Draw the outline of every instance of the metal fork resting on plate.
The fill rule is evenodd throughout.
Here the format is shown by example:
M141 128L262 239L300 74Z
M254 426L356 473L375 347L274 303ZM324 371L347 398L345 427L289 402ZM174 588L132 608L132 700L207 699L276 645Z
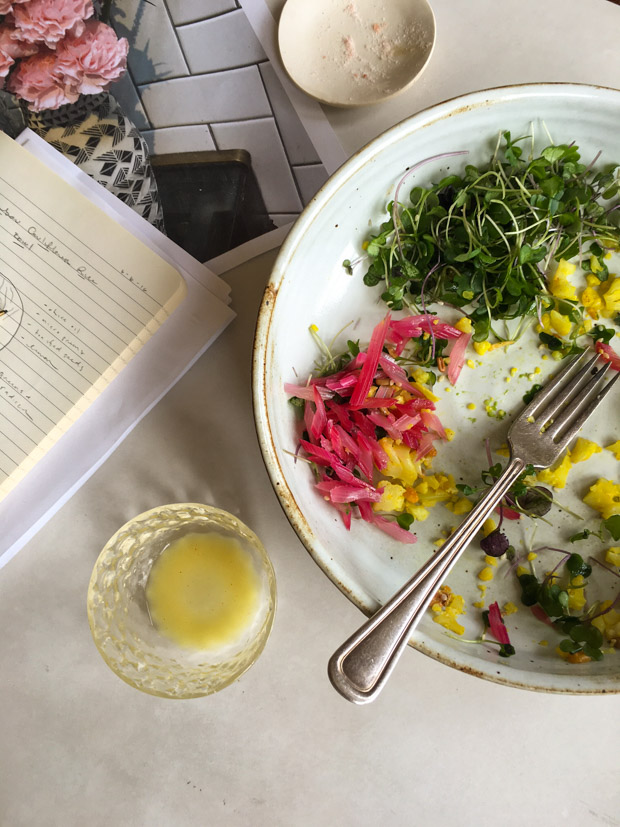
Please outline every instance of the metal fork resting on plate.
M508 431L507 440L510 451L510 460L495 484L487 491L437 553L431 557L403 587L333 654L329 662L328 673L333 686L347 699L359 705L372 701L382 689L415 628L443 580L486 519L526 467L547 468L559 457L620 376L619 372L603 386L603 379L610 366L597 367L598 355L586 360L583 352L541 390L523 410Z

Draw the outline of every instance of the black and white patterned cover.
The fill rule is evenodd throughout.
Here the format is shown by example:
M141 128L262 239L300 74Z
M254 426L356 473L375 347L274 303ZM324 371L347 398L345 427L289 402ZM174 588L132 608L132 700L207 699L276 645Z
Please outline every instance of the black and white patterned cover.
M38 134L95 180L118 197L161 231L165 232L162 208L146 144L135 125L125 116L116 100L106 92L98 95L83 96L74 104L67 104L56 110L47 110L37 113L24 111L28 127Z

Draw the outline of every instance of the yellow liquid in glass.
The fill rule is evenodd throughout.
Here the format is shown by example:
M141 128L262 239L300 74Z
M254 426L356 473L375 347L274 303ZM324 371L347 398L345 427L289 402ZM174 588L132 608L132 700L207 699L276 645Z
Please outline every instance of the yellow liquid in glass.
M160 632L182 647L194 649L217 649L235 642L252 622L258 607L260 592L260 580L249 554L237 539L217 533L190 533L170 544L153 564L146 588L146 596L151 617Z

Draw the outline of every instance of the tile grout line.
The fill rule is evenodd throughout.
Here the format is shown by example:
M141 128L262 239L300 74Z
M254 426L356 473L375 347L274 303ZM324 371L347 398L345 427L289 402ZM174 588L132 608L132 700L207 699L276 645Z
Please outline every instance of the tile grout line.
M183 46L178 35L177 25L175 24L169 9L167 0L164 0L164 8L166 13L175 38L184 62L185 63L185 67L188 73L188 76L192 77L191 69L188 62L186 55L184 51Z
M206 21L215 20L237 12L241 10L239 6L235 7L237 8L227 10L216 14L201 18L195 20L182 23L173 23L176 29L192 26Z
M126 71L135 93L139 104L149 125L152 132L155 128L148 113L148 111L142 99L142 97L139 91L139 87L134 78L129 64L127 64Z
M271 109L274 123L290 172L298 196L302 207L305 206L304 201L296 176L294 172L294 168L286 148L282 135L280 125L276 116L270 95L262 73L257 63L257 68L261 83Z
M214 124L214 125L237 124L241 124L275 120L274 115L264 115L260 116L250 117L241 119L217 120L195 122L180 124L171 124L167 126L152 127L150 131L180 128L197 127ZM303 166L303 164L298 164L295 166Z
M187 67L189 74L185 75L179 75L169 76L165 78L155 78L151 81L139 84L141 88L158 86L171 81L182 80L202 77L215 76L228 72L237 71L248 68L258 67L259 65L269 61L261 61L260 63L254 62L232 66L212 71L192 73L190 67ZM184 52L182 52L184 61L187 63ZM181 48L180 41L178 46Z
M217 142L216 137L213 131L212 126L210 122L205 123L207 130L216 149L216 150L220 150Z

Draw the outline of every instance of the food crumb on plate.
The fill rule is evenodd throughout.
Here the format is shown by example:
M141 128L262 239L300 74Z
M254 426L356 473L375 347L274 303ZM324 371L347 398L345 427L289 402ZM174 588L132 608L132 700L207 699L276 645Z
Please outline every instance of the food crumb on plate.
M478 573L478 578L483 581L489 581L493 579L494 574L493 570L490 566L486 566Z
M464 598L460 595L453 593L449 586L445 585L438 590L431 602L430 607L433 613L433 621L437 623L455 634L463 635L466 629L458 622L457 618L466 612Z
M620 547L611 547L606 550L605 555L605 561L610 564L620 568Z

